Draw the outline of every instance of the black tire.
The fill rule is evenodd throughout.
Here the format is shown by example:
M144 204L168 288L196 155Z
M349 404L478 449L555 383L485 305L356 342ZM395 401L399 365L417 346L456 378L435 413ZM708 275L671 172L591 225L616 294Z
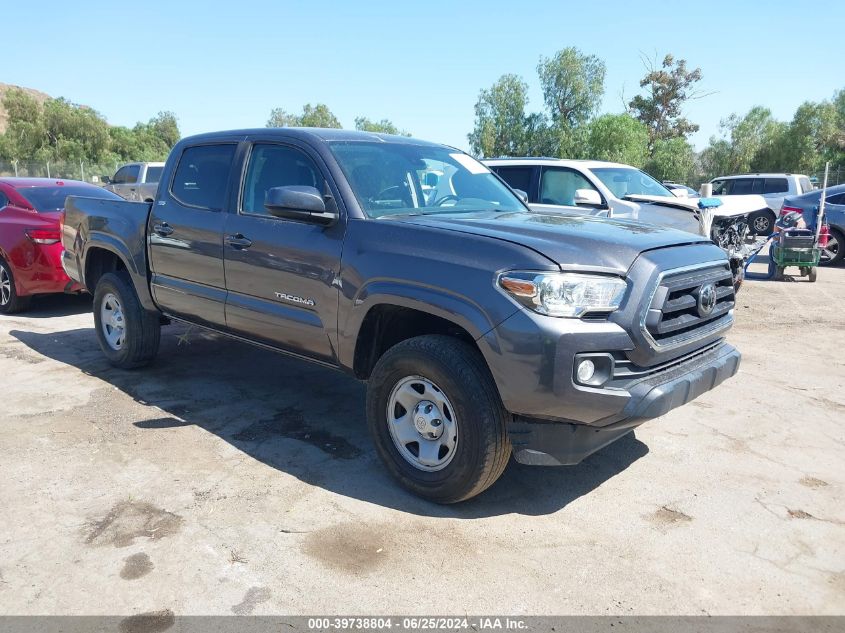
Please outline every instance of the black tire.
M810 282L812 283L816 282L817 278L817 269L816 267L812 267L808 269L808 277Z
M129 369L140 367L149 364L156 356L160 342L160 330L159 315L143 309L127 272L105 273L97 283L94 294L93 307L96 332L101 349L111 364L118 368ZM123 335L122 342L117 349L108 341L103 321L103 304L110 296L116 297L122 309Z
M751 232L756 235L763 235L767 237L773 233L775 229L775 222L777 219L774 213L767 209L764 211L758 211L748 216L748 225L751 229Z
M19 296L16 291L14 277L11 267L0 257L0 313L7 314L12 314L21 312L29 308L31 296Z
M845 257L845 235L838 229L830 228L830 240L822 253L822 258L819 265L827 266L838 265Z
M775 214L769 210L755 212L749 215L749 226L753 234L764 236L770 236L774 230L776 219Z
M427 335L406 340L389 349L378 361L368 382L367 401L368 426L378 453L387 468L403 487L420 496L438 503L456 503L478 495L498 479L507 465L511 450L506 427L509 415L502 404L497 388L481 355L475 348L453 337L441 335ZM442 470L431 472L415 467L400 453L388 427L388 405L395 386L412 376L421 377L437 385L451 402L456 420L457 438L453 457Z

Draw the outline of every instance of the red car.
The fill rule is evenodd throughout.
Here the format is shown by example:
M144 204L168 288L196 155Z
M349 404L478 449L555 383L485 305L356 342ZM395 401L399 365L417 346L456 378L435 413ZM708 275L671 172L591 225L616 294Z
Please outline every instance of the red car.
M0 313L10 314L26 309L32 296L38 294L73 292L81 289L66 276L61 263L61 226L65 197L75 195L121 200L119 196L97 186L78 181L37 178L0 178Z

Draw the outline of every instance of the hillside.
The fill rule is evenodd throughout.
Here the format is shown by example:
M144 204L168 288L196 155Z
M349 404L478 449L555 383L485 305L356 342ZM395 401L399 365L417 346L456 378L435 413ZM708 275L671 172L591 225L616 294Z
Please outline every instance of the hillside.
M48 94L29 88L7 84L0 82L0 134L6 131L7 116L5 110L2 105L3 100L7 91L13 88L19 88L40 102L43 102L51 98Z

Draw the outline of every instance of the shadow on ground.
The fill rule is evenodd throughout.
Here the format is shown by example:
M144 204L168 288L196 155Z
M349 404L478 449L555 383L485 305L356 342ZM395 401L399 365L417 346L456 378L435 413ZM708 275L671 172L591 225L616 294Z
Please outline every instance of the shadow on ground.
M59 317L88 313L92 311L92 296L86 293L69 295L57 294L38 295L34 296L28 309L19 316L36 319Z
M478 498L453 506L438 506L402 491L380 464L368 436L364 412L364 385L345 374L182 326L165 327L159 356L154 364L141 370L125 371L112 368L101 355L93 328L43 334L14 330L10 334L36 352L75 367L122 390L138 402L150 406L148 419L139 419L134 426L152 433L162 429L192 425L213 433L259 461L331 492L419 515L470 518L509 514L540 515L555 512L613 477L649 451L632 433L573 467L550 468L521 466L512 461L502 478Z

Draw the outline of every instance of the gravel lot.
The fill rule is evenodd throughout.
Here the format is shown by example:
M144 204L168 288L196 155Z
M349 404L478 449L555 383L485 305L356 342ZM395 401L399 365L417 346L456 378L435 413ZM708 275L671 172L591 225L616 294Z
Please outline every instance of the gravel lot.
M362 385L341 374L177 326L166 327L156 365L133 373L111 369L99 355L88 298L44 298L26 315L0 318L0 374L2 381L0 456L0 614L131 614L167 610L180 614L483 614L844 614L845 603L845 268L820 270L819 283L748 282L738 297L737 324L729 337L745 356L739 375L697 401L643 427L576 467L555 469L511 465L501 480L481 497L458 506L438 507L403 493L383 471L366 434Z

